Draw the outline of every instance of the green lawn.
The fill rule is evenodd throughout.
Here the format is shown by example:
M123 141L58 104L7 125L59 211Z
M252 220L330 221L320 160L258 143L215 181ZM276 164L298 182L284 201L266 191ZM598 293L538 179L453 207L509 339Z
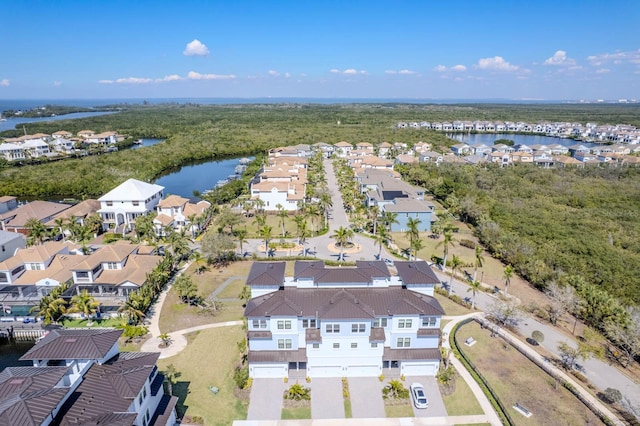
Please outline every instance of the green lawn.
M455 384L455 391L450 395L443 395L442 397L448 416L475 415L484 414L482 409L469 387L462 377L457 374Z
M352 408L351 403L349 399L344 399L344 406L345 414L345 418L352 418Z
M444 296L434 292L434 296L438 301L444 310L445 311L445 315L450 316L455 316L468 314L472 312L470 309L456 303Z
M409 417L414 417L413 409L409 401L408 403L397 405L385 405L385 411L386 417L390 418Z
M298 408L283 408L281 412L281 419L285 420L290 419L311 419L311 407L300 407Z
M221 292L216 296L221 299L228 298L237 298L245 284L246 279L237 279L228 284L226 288Z
M201 331L188 336L189 344L184 350L177 355L158 361L158 366L161 371L172 364L180 374L173 391L179 398L178 411L180 415L199 416L204 419L205 425L229 425L235 420L241 420L246 419L248 403L237 399L233 394L236 386L233 380L233 371L239 360L239 353L237 349L237 342L244 338L244 333L240 326L234 326ZM216 386L221 390L215 395L209 391L209 386Z

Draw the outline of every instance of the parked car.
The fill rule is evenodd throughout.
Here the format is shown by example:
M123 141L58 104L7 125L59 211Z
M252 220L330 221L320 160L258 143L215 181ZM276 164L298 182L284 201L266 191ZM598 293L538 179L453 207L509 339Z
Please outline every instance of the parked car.
M428 400L425 393L423 385L419 383L412 383L410 386L410 390L414 403L415 407L419 409L424 409L428 408Z

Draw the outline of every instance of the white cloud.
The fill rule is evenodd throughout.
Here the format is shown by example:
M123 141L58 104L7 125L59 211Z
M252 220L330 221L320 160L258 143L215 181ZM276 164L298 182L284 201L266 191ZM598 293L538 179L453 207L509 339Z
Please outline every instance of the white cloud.
M434 68L434 71L439 72L445 72L447 69L448 68L443 65L439 65Z
M397 74L404 75L415 75L419 74L415 71L410 70L406 69L402 69L404 70L395 71L397 70L387 70L386 69L385 74L393 75Z
M544 65L561 66L568 66L575 65L575 60L567 57L566 52L567 51L559 50L554 53L554 55L544 61Z
M610 72L610 69L602 68L595 71L597 72L595 73L600 74L606 74Z
M397 71L393 70L387 70L386 69L385 74L391 74L389 75L397 74Z
M237 77L233 74L227 75L207 74L203 74L192 71L190 71L187 77L192 80L221 80L234 79Z
M112 80L102 79L104 80L99 80L98 83L101 84L112 84L115 82Z
M187 44L185 49L182 53L186 56L205 56L209 54L209 50L203 42L202 44L199 40L195 39Z
M272 76L276 77L280 75L280 73L274 70L269 70L268 73L271 77Z
M346 69L342 71L338 69L331 69L330 72L335 74L356 75L360 74L361 75L366 75L368 71L362 70L357 70L353 68L349 68L351 69Z
M116 83L121 84L145 84L152 83L154 80L150 78L145 78L130 77L126 78L121 78L114 80L99 80L98 83L103 84L112 84Z
M0 80L0 86L4 86L5 87L10 85L10 81L9 80L5 78L5 79Z
M289 72L285 72L284 77L286 78L290 78L291 76Z
M456 71L463 72L467 70L467 67L459 64L452 67L451 70Z
M58 81L54 81L53 84L54 87L60 87L62 84L62 82Z
M640 49L633 51L618 51L614 53L605 53L596 55L592 55L587 57L588 61L594 66L599 66L605 64L603 63L612 62L615 64L621 64L625 62L636 63L640 63Z
M478 60L477 68L488 70L494 70L510 72L517 71L520 67L513 65L506 61L501 56L495 56L491 58L482 58Z
M159 78L155 79L155 82L159 83L164 82L176 81L184 79L182 77L176 74L172 74L174 75L169 75L162 78Z

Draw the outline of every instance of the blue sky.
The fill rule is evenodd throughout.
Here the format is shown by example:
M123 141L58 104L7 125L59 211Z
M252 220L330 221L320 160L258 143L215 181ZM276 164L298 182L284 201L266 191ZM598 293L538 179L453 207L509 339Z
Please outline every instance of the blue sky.
M358 0L326 1L242 1L82 1L18 0L3 2L0 51L0 99L223 97L405 98L464 99L640 99L640 37L636 29L640 18L640 4L637 0L475 1L362 1Z

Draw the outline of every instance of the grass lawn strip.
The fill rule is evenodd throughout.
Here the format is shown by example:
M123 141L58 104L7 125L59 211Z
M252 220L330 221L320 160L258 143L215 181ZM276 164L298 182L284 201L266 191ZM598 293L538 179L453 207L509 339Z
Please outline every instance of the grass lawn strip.
M299 407L297 408L283 408L281 414L281 419L285 420L290 419L311 419L311 407Z
M476 415L480 415L484 414L483 410L467 384L461 376L456 375L455 384L455 391L449 395L442 394L442 398L448 415L451 416Z
M180 416L200 416L207 425L230 425L234 420L246 419L248 403L237 399L235 395L236 386L233 380L233 371L239 360L239 352L236 345L244 336L244 332L240 326L234 326L200 331L187 336L190 344L181 352L175 356L158 361L158 367L162 372L171 363L181 375L177 379L177 384L173 386L174 394L179 397L178 412ZM211 385L219 388L219 392L215 395L208 389Z
M477 343L469 348L463 344L461 348L488 382L513 419L523 425L539 425L556 424L559 418L564 425L602 425L600 419L596 416L567 390L560 385L555 388L553 379L500 338L491 338L488 330L482 330L477 322L471 322L460 327L457 336L457 341L462 342L468 337L473 336ZM518 402L534 414L527 419L511 407Z
M414 415L412 407L408 401L407 403L398 405L385 405L385 411L386 417L390 418L413 417Z
M226 286L225 289L218 293L217 297L220 299L224 299L237 298L245 284L246 279L235 279Z

